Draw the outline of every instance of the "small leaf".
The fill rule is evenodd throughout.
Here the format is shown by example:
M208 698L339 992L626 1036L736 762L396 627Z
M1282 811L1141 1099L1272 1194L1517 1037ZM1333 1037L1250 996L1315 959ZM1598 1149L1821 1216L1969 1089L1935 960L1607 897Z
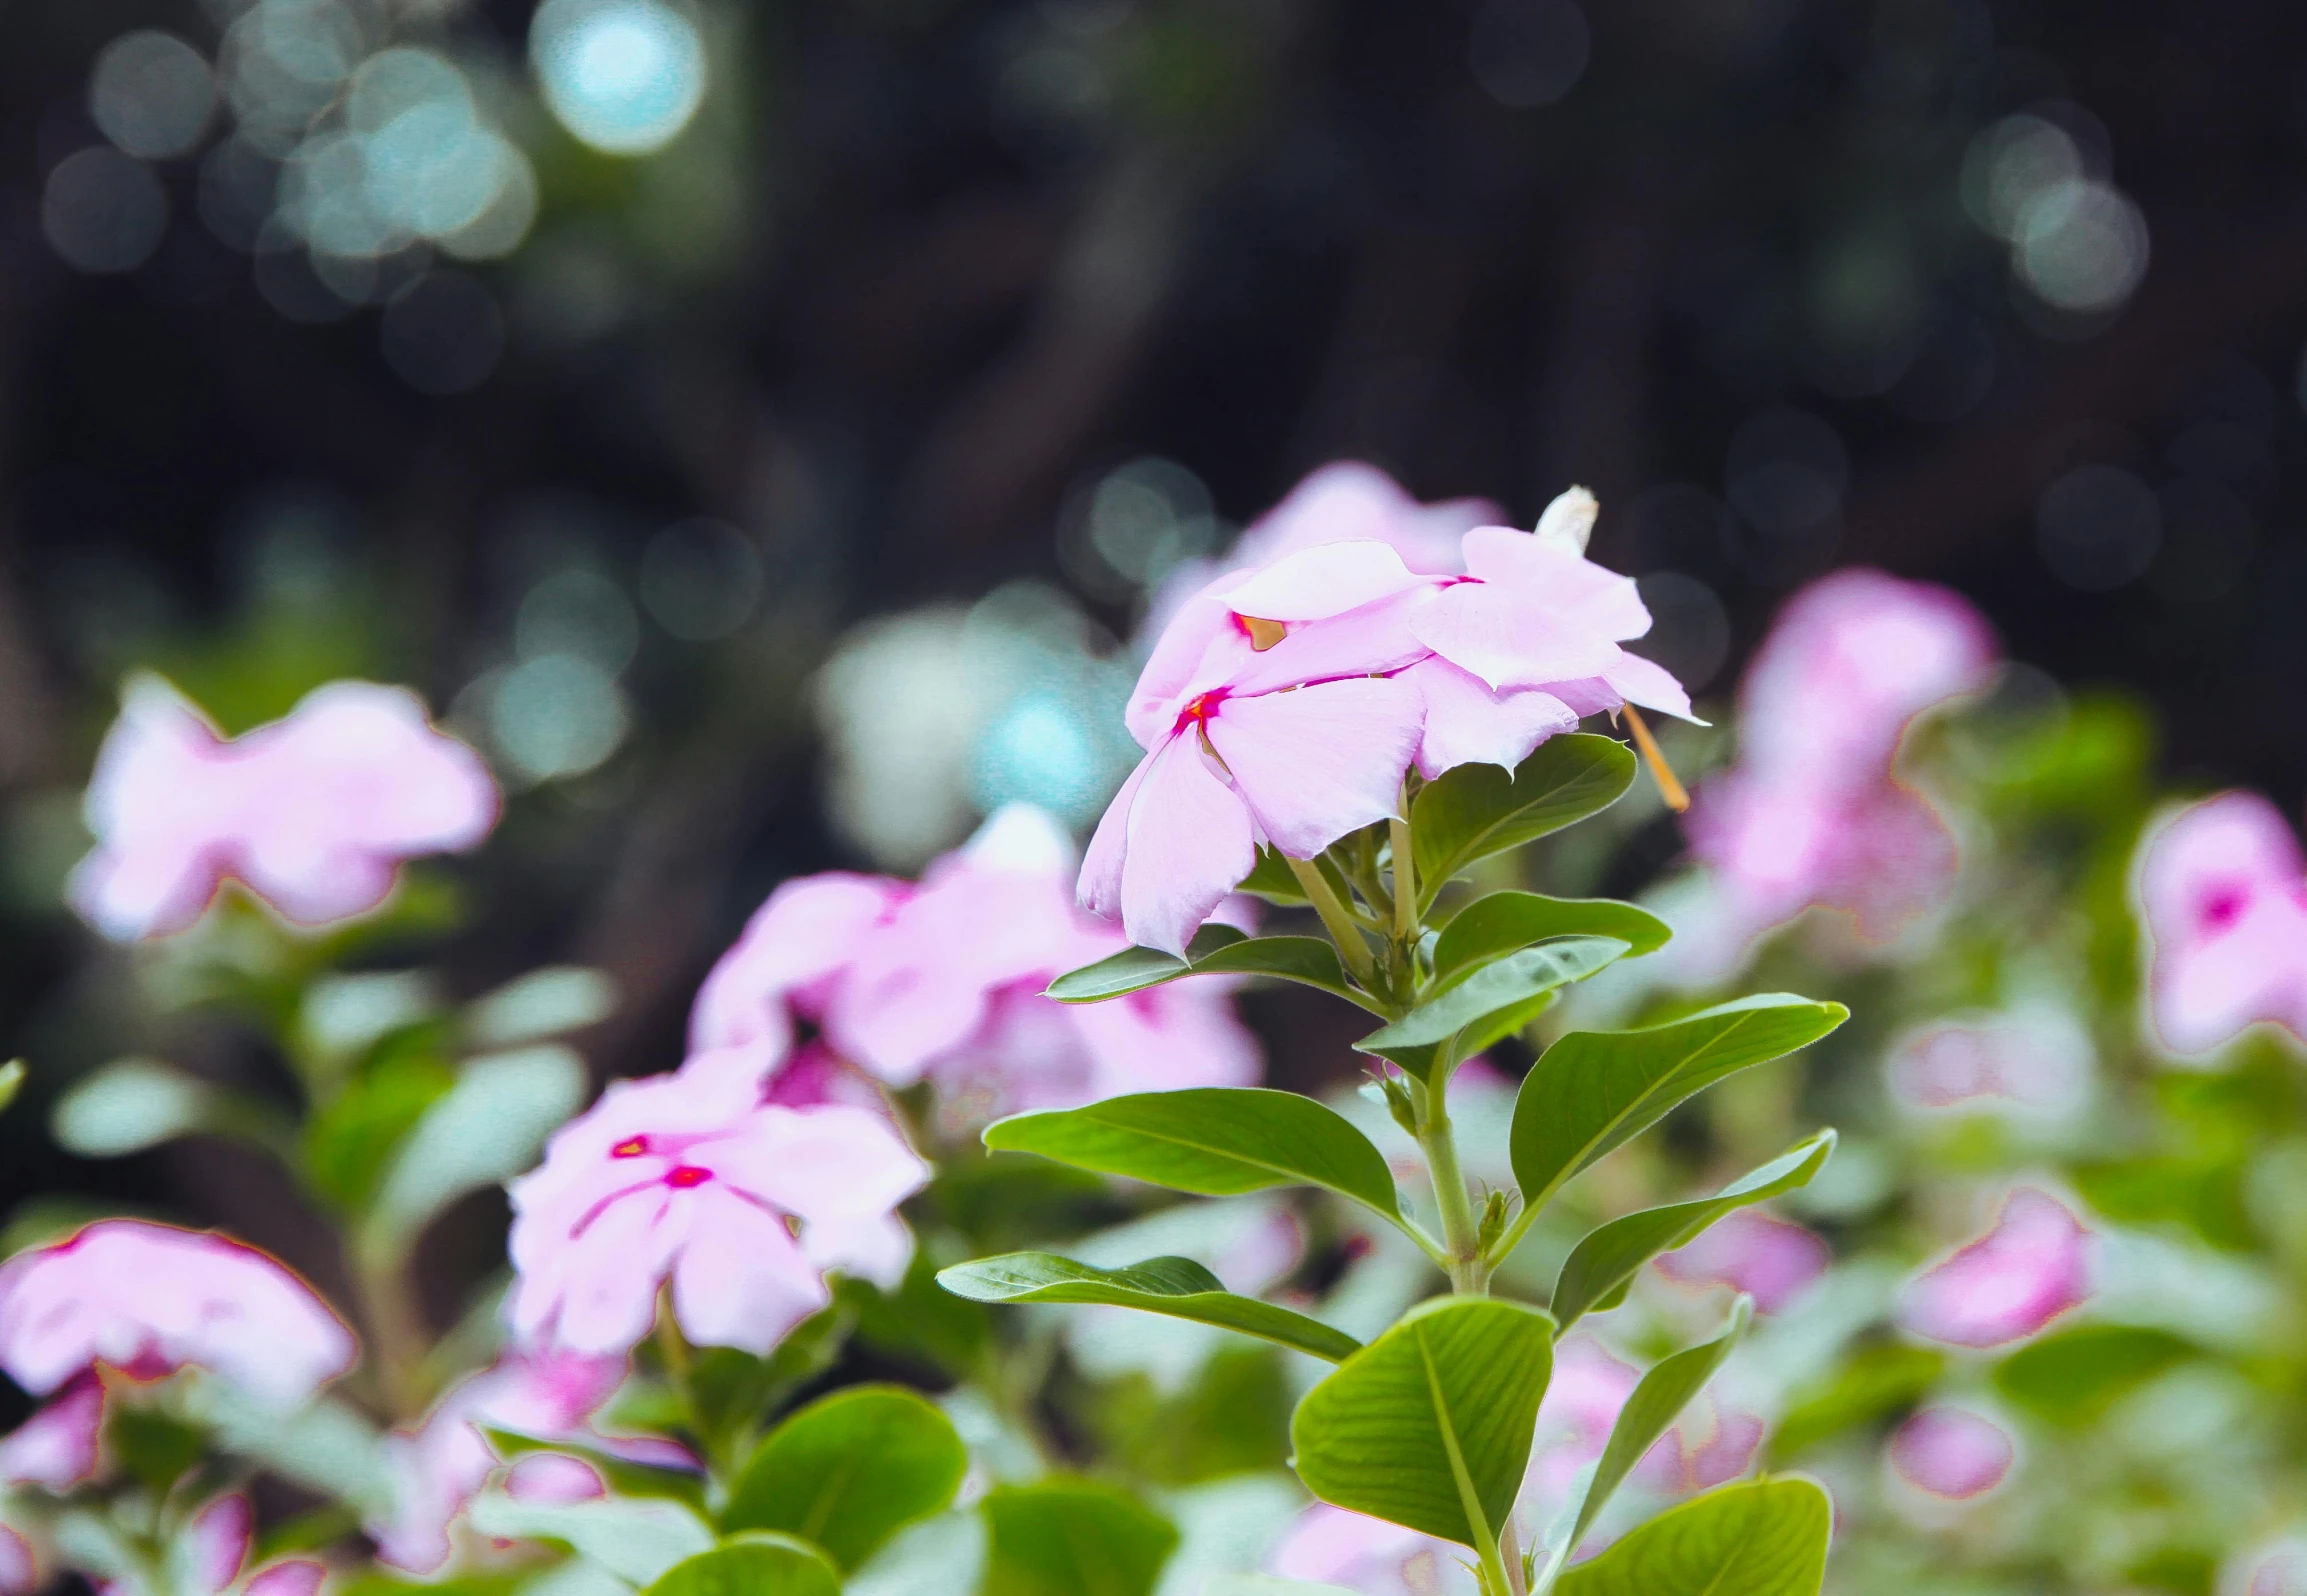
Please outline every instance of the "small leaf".
M304 1127L301 1152L306 1180L316 1192L343 1213L358 1213L372 1201L396 1149L435 1103L455 1088L456 1074L445 1061L429 1051L372 1062L331 1102L313 1114Z
M1189 945L1189 960L1181 960L1155 949L1131 948L1055 979L1045 994L1061 1003L1102 1002L1193 974L1224 974L1264 976L1317 987L1367 1007L1369 1000L1349 985L1334 946L1320 938L1296 936L1247 938L1227 925L1204 925Z
M839 1596L840 1578L821 1552L803 1541L782 1534L750 1533L731 1538L717 1547L676 1564L648 1586L644 1596Z
M470 1526L480 1534L512 1540L545 1540L559 1542L620 1578L645 1587L683 1561L713 1548L715 1538L700 1518L678 1503L666 1500L637 1500L609 1497L562 1503L516 1499L496 1489L476 1496L469 1509Z
M1663 921L1636 906L1608 899L1559 899L1521 891L1493 892L1463 907L1441 931L1433 952L1433 973L1437 986L1448 987L1477 969L1534 944L1569 936L1608 937L1626 943L1632 956L1650 953L1667 943L1672 933Z
M1821 1589L1832 1520L1832 1507L1824 1489L1805 1479L1789 1478L1722 1487L1644 1523L1593 1560L1567 1569L1555 1587L1557 1596L1816 1596Z
M1510 775L1495 765L1474 763L1458 766L1422 788L1411 805L1421 908L1430 903L1445 883L1478 860L1523 845L1605 808L1629 788L1635 772L1635 757L1617 740L1593 734L1564 734L1545 741Z
M722 1531L785 1531L823 1548L844 1572L854 1570L905 1525L938 1513L950 1504L968 1468L968 1452L945 1414L919 1395L898 1386L870 1385L843 1389L821 1398L782 1421L757 1448L739 1476L721 1520Z
M1239 883L1236 890L1284 907L1304 907L1308 902L1301 884L1283 856L1269 846L1261 846L1257 853L1257 861L1250 874Z
M24 1060L16 1059L0 1066L0 1112L4 1112L14 1101L20 1091L26 1077L27 1067Z
M1560 1273L1550 1307L1564 1330L1587 1312L1604 1306L1624 1289L1643 1265L1660 1253L1686 1244L1727 1213L1807 1184L1823 1166L1835 1145L1835 1133L1828 1129L1728 1185L1714 1197L1638 1211L1603 1225L1578 1242Z
M1160 1257L1111 1271L1041 1252L1022 1252L956 1265L940 1272L937 1281L949 1291L978 1302L1095 1304L1124 1307L1206 1323L1252 1335L1336 1363L1360 1350L1361 1342L1308 1317L1262 1301L1229 1293L1209 1270L1186 1258Z
M1204 1195L1225 1195L1295 1184L1319 1185L1362 1203L1392 1221L1399 1218L1392 1172L1378 1149L1341 1116L1316 1101L1292 1093L1258 1088L1201 1088L1120 1096L1077 1109L1029 1113L998 1121L983 1133L987 1148L1034 1153L1075 1166Z
M582 1061L566 1047L540 1046L471 1060L453 1089L430 1107L396 1153L363 1231L363 1246L388 1255L406 1246L433 1218L467 1192L504 1181L532 1166L548 1136L582 1107L588 1082Z
M1528 948L1497 961L1354 1044L1359 1051L1385 1057L1424 1080L1439 1070L1446 1075L1456 1064L1519 1030L1552 1003L1559 988L1595 973L1628 952L1628 943L1610 938L1580 936Z
M495 1050L546 1040L597 1024L614 1013L619 995L614 979L601 970L582 966L548 966L531 971L478 998L465 1008L460 1020L464 1036L471 1045L482 1050Z
M1117 1490L1083 1479L1050 1479L1033 1485L996 1487L982 1505L990 1530L988 1568L978 1596L1150 1596L1178 1541L1178 1532L1167 1520Z
M1649 1126L1689 1096L1741 1070L1798 1050L1834 1030L1849 1014L1840 1003L1820 1003L1785 994L1763 994L1709 1009L1672 1023L1639 1030L1605 1033L1574 1032L1559 1039L1533 1066L1518 1093L1509 1142L1513 1168L1529 1209L1541 1208L1562 1183Z
M1507 1300L1459 1296L1425 1301L1308 1392L1293 1417L1294 1466L1307 1487L1324 1501L1472 1547L1494 1538L1521 1484L1551 1363L1553 1321L1543 1312Z
M2074 1427L2093 1424L2124 1396L2175 1365L2200 1355L2196 1345L2163 1329L2121 1325L2084 1325L2043 1336L2006 1357L1993 1373L1996 1388L2015 1405L2051 1423Z
M128 1155L182 1136L199 1133L234 1135L264 1144L277 1144L285 1121L267 1106L213 1085L174 1066L146 1059L124 1059L104 1066L76 1084L54 1104L51 1131L60 1146L85 1158L108 1158Z
M1566 1554L1580 1543L1613 1493L1715 1372L1751 1320L1751 1299L1741 1296L1734 1305L1728 1326L1720 1337L1668 1357L1647 1372L1619 1413L1608 1442L1580 1502L1575 1520L1560 1549Z

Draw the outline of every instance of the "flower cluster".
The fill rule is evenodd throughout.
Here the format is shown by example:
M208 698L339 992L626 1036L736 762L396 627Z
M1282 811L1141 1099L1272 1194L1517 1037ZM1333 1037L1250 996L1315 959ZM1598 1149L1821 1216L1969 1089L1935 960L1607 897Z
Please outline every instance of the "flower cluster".
M124 940L176 932L197 921L226 879L237 880L293 923L317 926L372 910L390 894L400 862L421 855L472 848L488 835L499 813L499 792L477 754L429 725L422 702L405 689L342 680L316 689L285 718L228 741L194 706L157 677L139 677L126 690L122 713L104 743L84 801L96 847L75 871L68 894L81 915L109 937Z
M1402 500L1386 536L1387 512L1366 483L1346 491L1358 512L1325 538L1309 509L1271 539L1279 556L1220 575L1176 608L1156 641L1127 708L1127 726L1146 754L1113 800L1085 856L1079 889L1084 906L1120 921L1134 943L1176 953L1252 868L1260 845L1307 860L1348 834L1398 813L1403 776L1412 766L1427 780L1466 762L1515 766L1546 738L1575 728L1581 717L1634 704L1688 717L1688 696L1664 669L1620 646L1647 633L1651 620L1632 582L1584 559L1597 505L1579 488L1550 504L1534 534L1488 525L1465 531L1447 565L1425 514Z
M1931 802L1896 779L1893 764L1906 727L1923 711L1981 685L1997 654L1991 634L1972 606L1949 590L1855 568L1826 577L1788 601L1744 680L1739 700L1741 748L1736 766L1700 786L1686 824L1694 855L1709 868L1716 896L1687 956L1705 964L1701 979L1725 973L1755 936L1815 905L1848 911L1865 935L1879 939L1942 896L1954 878L1955 840Z

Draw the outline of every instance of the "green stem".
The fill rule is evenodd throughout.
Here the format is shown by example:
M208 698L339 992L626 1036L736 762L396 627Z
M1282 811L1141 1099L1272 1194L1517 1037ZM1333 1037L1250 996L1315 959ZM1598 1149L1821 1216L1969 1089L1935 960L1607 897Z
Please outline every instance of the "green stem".
M1354 919L1317 863L1283 855L1289 866L1337 946L1351 974L1366 987L1373 986L1375 967L1370 948L1355 925Z
M1494 1592L1498 1596L1512 1596L1513 1588L1509 1580L1506 1564L1498 1546L1490 1537L1484 1536L1482 1545L1476 1548L1481 1561L1485 1592Z
M1393 893L1396 934L1406 948L1415 948L1419 937L1418 888L1411 828L1408 821L1399 817L1390 817L1388 822L1393 874Z
M1478 1227L1461 1167L1446 1104L1446 1079L1427 1087L1418 1141L1426 1156L1442 1227L1453 1292L1466 1295L1487 1295L1488 1267L1480 1244Z

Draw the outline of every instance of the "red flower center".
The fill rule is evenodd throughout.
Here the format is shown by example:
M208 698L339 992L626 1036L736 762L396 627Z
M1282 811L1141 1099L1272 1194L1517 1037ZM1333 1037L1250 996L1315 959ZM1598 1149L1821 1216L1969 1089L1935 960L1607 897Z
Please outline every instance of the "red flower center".
M711 1171L699 1166L681 1165L668 1172L664 1178L666 1184L678 1189L690 1189L702 1184L712 1178Z
M1204 725L1215 716L1230 693L1230 689L1220 687L1200 695L1188 703L1181 712L1173 728L1173 733L1181 733L1190 725Z
M619 1143L612 1147L610 1156L620 1159L644 1156L648 1150L646 1137L636 1136Z
M2247 906L2249 894L2243 888L2228 886L2214 891L2204 899L2200 912L2202 927L2209 932L2220 932L2229 929L2241 918Z

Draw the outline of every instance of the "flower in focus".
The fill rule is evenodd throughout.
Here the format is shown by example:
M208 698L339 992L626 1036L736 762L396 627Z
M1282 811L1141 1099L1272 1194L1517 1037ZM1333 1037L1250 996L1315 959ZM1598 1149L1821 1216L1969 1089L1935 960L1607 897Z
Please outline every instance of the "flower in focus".
M1747 674L1740 693L1741 754L1734 768L1701 785L1686 823L1694 856L1710 868L1715 894L1702 935L1690 939L1683 957L1708 965L1696 978L1709 981L1727 972L1753 938L1815 904L1851 912L1864 936L1879 939L1944 895L1958 861L1954 838L1927 799L1896 782L1892 766L1905 729L1923 711L1978 686L1996 656L1992 634L1969 603L1949 590L1855 568L1824 577L1789 600Z
M450 1388L415 1432L397 1432L387 1440L387 1471L393 1483L394 1510L390 1519L366 1526L384 1563L410 1572L430 1573L451 1556L450 1526L501 1463L483 1431L499 1429L542 1440L583 1441L587 1446L634 1456L635 1447L647 1448L646 1459L681 1466L690 1461L673 1443L628 1441L600 1435L587 1422L615 1392L629 1370L626 1358L554 1351L515 1352ZM536 1454L522 1461L576 1462L553 1454Z
M348 680L312 691L283 719L228 741L194 706L157 677L138 677L126 689L121 717L106 738L85 797L85 812L97 846L76 868L67 892L76 910L106 935L123 941L181 930L199 918L226 878L238 880L293 923L317 926L372 910L391 892L400 862L423 855L472 848L492 830L500 807L496 787L477 754L429 725L422 703L407 690Z
M2010 1434L1987 1418L1964 1410L1944 1406L1923 1409L1908 1417L1886 1447L1889 1465L1900 1478L1921 1491L1950 1500L1966 1500L1993 1490L2007 1476L2016 1458L2015 1444Z
M2086 1244L2089 1233L2065 1206L2041 1191L2023 1187L2011 1193L1990 1232L1924 1272L1907 1286L1900 1315L1907 1328L1930 1339L1970 1347L1991 1347L2033 1335L2089 1296Z
M691 1342L765 1353L793 1326L831 1300L824 1272L833 1268L892 1285L910 1257L911 1238L893 1208L926 1181L927 1169L880 1116L842 1104L797 1108L761 1103L757 1071L741 1053L702 1056L674 1074L612 1084L592 1109L554 1134L541 1167L513 1183L510 1252L518 1279L510 1309L514 1331L527 1345L601 1354L626 1352L655 1322L658 1288L669 1284L672 1313Z
M772 1081L771 1099L797 1104L840 1097L841 1065L852 1065L889 1087L934 1080L947 1122L958 1127L1022 1109L1073 1106L1130 1091L1250 1084L1259 1072L1256 1044L1232 1013L1225 982L1176 983L1099 1005L1060 1005L1042 995L1053 977L1123 949L1125 937L1072 902L1073 844L1042 810L1014 804L994 815L968 845L931 865L918 888L884 878L819 876L781 886L708 978L692 1017L691 1042L698 1050L750 1049ZM815 1040L793 1051L796 1027L815 1027Z
M301 1280L266 1254L217 1235L124 1218L93 1223L62 1243L21 1254L0 1267L0 1368L34 1395L48 1395L97 1366L140 1380L158 1378L187 1365L206 1369L259 1398L283 1407L300 1403L352 1366L356 1349L351 1332Z
M1777 1313L1824 1273L1832 1257L1826 1242L1808 1227L1746 1209L1728 1214L1687 1245L1659 1256L1655 1265L1670 1278L1687 1285L1722 1285L1753 1296L1756 1308L1765 1313Z
M1267 1566L1276 1576L1333 1585L1370 1596L1471 1596L1476 1582L1465 1568L1466 1549L1406 1527L1319 1502L1304 1510L1272 1555Z
M2255 793L2224 793L2186 809L2150 833L2139 858L2138 889L2150 948L2149 1003L2154 1029L2165 1046L2179 1054L2200 1054L2220 1046L2254 1023L2271 1022L2307 1038L2307 866L2291 827L2272 803Z

